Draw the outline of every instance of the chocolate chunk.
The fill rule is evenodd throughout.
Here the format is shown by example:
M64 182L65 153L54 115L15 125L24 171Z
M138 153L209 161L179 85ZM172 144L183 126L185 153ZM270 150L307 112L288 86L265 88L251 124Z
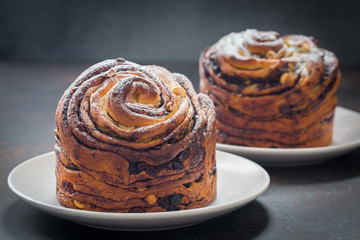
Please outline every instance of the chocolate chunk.
M166 198L160 198L158 201L158 205L163 208L166 209L170 206L169 200Z
M140 207L135 207L131 209L130 208L129 213L141 213L146 212Z
M73 184L65 180L63 180L63 186L65 190L66 191L70 193L71 194L75 192L73 185Z
M138 162L137 165L138 170L142 171L142 170L146 169L147 165L145 162Z
M172 206L176 206L179 205L183 197L183 195L181 194L174 194L171 198L171 204Z
M156 167L152 166L148 166L145 171L146 171L146 173L150 176L154 177L158 175L159 171Z

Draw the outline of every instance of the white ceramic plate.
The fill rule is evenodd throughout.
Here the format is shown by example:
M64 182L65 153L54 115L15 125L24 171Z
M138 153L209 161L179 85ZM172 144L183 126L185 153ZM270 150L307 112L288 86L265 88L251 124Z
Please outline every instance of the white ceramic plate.
M159 213L111 213L95 212L72 209L61 206L58 202L56 198L55 188L56 184L55 175L55 153L49 153L41 155L24 162L13 169L8 178L8 184L12 191L25 201L42 210L50 214L81 224L98 228L117 230L136 231L143 231L160 230L178 228L193 225L230 212L235 210L255 199L268 188L270 180L267 172L261 167L255 163L244 158L224 152L216 151L218 180L217 190L218 190L216 199L208 206L196 209Z
M333 140L331 144L325 147L305 148L282 149L249 147L229 145L227 144L217 144L217 149L220 150L225 151L246 157L264 166L297 166L317 163L346 153L360 147L360 114L354 111L341 107L337 107L335 113L333 135Z

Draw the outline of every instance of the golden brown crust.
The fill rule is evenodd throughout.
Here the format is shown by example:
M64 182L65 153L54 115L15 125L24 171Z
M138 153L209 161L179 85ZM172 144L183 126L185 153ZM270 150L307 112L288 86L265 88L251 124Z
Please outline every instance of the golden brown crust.
M252 29L237 33L232 33L220 39L217 43L203 51L199 61L200 83L200 91L210 96L215 105L217 117L217 141L221 143L259 147L277 147L281 148L326 146L330 144L332 139L333 116L337 101L336 93L340 80L340 72L338 68L338 61L334 54L318 47L315 39L300 35L289 35L281 37L277 32L262 32Z
M216 195L215 132L215 114L213 102L206 95L196 94L190 81L183 75L170 73L166 69L156 66L143 66L120 59L104 61L93 66L81 74L65 92L59 103L56 113L56 160L57 196L60 203L68 207L96 211L119 212L151 212L187 209L205 206L211 202Z

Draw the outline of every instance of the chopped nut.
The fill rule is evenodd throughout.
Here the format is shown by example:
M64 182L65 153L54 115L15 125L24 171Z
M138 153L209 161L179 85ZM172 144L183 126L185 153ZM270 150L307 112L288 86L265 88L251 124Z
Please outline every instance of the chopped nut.
M285 73L281 76L280 81L280 82L283 86L285 84L289 76L289 73Z
M302 46L306 52L310 52L310 46L308 42L304 42L304 44Z
M115 75L117 73L112 69L110 69L107 73L106 75L109 77L111 77Z
M293 85L296 78L296 75L294 75L291 73L284 73L280 78L280 82L282 85L286 85L289 86Z
M74 202L75 206L76 206L80 209L85 209L85 206L76 200L74 200Z
M157 197L155 194L148 194L147 196L146 194L145 200L148 204L153 205L156 203L158 198Z
M289 58L293 56L294 56L295 52L292 48L291 50L287 51L284 57Z
M306 53L310 52L310 46L308 42L303 42L299 47L297 50L299 53Z
M266 54L266 57L269 59L274 59L276 55L276 54L273 50L269 50Z
M244 57L248 56L247 55L240 47L237 52L238 52L238 54Z
M290 63L288 64L288 68L290 72L294 72L295 70L295 68L294 64Z
M176 87L172 89L172 92L177 95L180 95L182 97L186 97L186 92L184 88L180 87Z

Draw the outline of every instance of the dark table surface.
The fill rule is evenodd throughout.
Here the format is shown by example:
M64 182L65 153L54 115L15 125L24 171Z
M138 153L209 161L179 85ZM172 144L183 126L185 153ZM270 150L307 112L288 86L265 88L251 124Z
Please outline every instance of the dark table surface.
M7 178L11 170L17 165L31 157L53 150L54 140L53 134L55 109L60 98L64 91L77 76L91 64L17 63L0 62L0 102L1 106L0 127L0 239L173 239L304 239L360 239L360 148L347 154L315 165L283 168L265 167L271 178L271 184L267 191L256 200L233 212L197 225L180 229L154 232L125 232L104 230L87 227L49 215L20 200L8 187ZM338 92L339 105L360 112L360 70L344 68L342 82ZM186 74L193 82L198 91L197 63L155 63L165 67L172 71Z

